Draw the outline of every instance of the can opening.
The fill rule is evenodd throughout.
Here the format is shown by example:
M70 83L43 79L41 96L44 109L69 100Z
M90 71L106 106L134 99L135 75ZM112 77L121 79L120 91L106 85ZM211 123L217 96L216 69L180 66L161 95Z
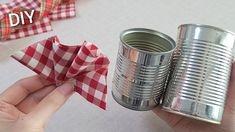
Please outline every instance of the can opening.
M140 50L147 52L156 53L167 52L172 50L175 48L175 44L173 40L169 40L171 39L167 36L163 34L156 31L151 30L147 29L130 29L130 30L123 31L125 32L121 35L121 39L125 44L137 49Z

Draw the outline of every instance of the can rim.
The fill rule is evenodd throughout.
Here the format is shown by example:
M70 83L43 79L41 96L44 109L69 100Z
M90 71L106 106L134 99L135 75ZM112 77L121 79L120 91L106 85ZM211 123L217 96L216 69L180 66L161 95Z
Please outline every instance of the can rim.
M140 52L151 54L155 54L159 55L171 53L175 50L177 46L176 45L175 41L169 36L163 33L152 29L142 28L131 28L126 30L125 30L121 32L120 37L121 42L126 46L129 48L134 49ZM126 43L123 39L124 36L131 33L135 33L136 32L148 33L151 34L156 35L167 41L172 45L172 49L168 51L160 52L152 52L139 49L132 46Z
M214 26L203 24L194 24L191 23L187 24L182 24L178 26L178 29L182 27L186 27L190 26L201 27L213 29L223 32L225 32L231 34L235 37L235 33L229 30Z

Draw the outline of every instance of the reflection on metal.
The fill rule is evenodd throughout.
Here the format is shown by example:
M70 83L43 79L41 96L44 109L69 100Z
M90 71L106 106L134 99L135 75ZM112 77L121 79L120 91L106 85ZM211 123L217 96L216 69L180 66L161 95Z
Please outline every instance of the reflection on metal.
M169 37L159 32L147 29L131 29L124 31L121 35L121 41L119 49L113 83L113 88L112 93L115 100L124 107L135 110L151 110L159 104L162 103L163 110L192 118L217 124L220 124L222 119L228 85L230 77L231 69L233 58L233 51L235 44L235 34L231 32L215 27L205 25L189 24L180 25L179 27L178 39L176 48L175 42ZM162 96L164 98L162 102L160 101Z
M145 110L149 110L155 107L160 103L160 99L164 91L165 83L169 73L170 64L173 52L176 47L175 42L169 37L159 32L147 29L130 29L123 32L120 37L121 41L117 58L116 67L114 75L112 93L114 98L117 102L125 107L135 110L139 110L140 111Z
M218 124L221 122L224 109L226 94L229 81L232 62L233 58L232 51L234 47L235 37L233 33L212 26L200 25L187 24L179 26L178 43L173 60L173 71L169 80L163 102L163 109L170 112L205 121Z

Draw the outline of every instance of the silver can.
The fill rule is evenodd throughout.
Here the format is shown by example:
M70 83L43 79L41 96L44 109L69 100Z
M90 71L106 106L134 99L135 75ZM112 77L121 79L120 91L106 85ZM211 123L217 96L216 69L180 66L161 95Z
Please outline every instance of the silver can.
M112 93L113 97L118 103L127 108L134 110L141 111L150 110L157 106L160 102L161 97L165 86L169 71L172 56L173 52L176 47L175 41L166 35L154 30L137 28L127 30L121 33L120 40L121 40L117 57L116 66L113 81L113 86Z
M162 105L164 110L174 113L189 117L196 119L213 123L220 124L222 119L224 108L228 84L229 82L232 62L233 58L233 54L232 54L235 42L235 34L231 32L215 27L204 25L185 24L180 26L178 36L177 48L175 51L173 61L173 72L170 77L169 81Z

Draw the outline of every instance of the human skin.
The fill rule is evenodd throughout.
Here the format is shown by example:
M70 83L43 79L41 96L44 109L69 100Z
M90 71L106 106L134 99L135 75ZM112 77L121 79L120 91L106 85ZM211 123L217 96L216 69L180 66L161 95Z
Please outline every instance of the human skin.
M213 124L201 121L196 120L178 115L166 112L162 110L159 107L154 110L153 111L162 119L167 123L168 123L171 128L176 132L235 132L235 63L233 63L230 81L228 90L227 97L225 105L224 113L222 121L223 122L219 125Z
M56 88L56 86L45 80L36 75L36 76L26 78L18 81L14 84L5 90L0 96L0 132L43 132L48 122L51 117L66 101L73 93L73 88L70 83L66 83ZM235 93L235 63L232 69L232 72L230 82L225 108L223 119L221 125L217 125L196 120L162 111L161 108L156 108L154 111L158 116L164 120L171 126L174 131L179 132L235 132L235 96L232 94Z
M18 81L14 84L8 88L2 93L0 95L0 132L44 132L45 126L46 128L47 123L51 117L66 101L73 93L74 89L72 85L68 82L56 88L56 86L45 80L37 75L35 76L29 77Z

